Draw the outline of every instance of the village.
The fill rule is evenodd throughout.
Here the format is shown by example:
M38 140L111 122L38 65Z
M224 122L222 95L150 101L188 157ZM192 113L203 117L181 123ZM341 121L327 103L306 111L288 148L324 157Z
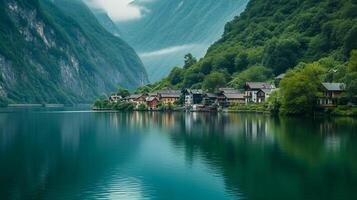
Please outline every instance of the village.
M263 104L267 102L273 92L279 90L278 83L284 76L282 75L277 77L275 83L263 82L246 82L245 86L241 89L229 88L218 88L213 92L205 91L201 89L190 89L176 90L169 88L165 88L155 92L149 93L133 94L124 97L117 94L113 94L109 97L108 101L112 104L123 102L134 105L134 110L138 110L157 111L162 110L162 106L168 108L167 110L174 110L173 107L180 108L176 110L181 110L194 112L211 111L217 111L226 110L232 106L239 105ZM336 107L338 103L338 100L344 91L345 87L343 83L321 83L321 94L323 95L318 98L316 104L322 107Z

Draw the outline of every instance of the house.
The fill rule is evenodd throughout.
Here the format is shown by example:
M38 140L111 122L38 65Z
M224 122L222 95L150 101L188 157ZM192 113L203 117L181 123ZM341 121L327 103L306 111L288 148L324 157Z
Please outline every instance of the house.
M127 97L126 96L126 100L127 102L136 104L136 106L140 105L141 104L146 104L146 99L148 95L146 94L133 94L131 95Z
M158 98L154 96L150 96L146 98L146 100L147 106L149 110L153 110L157 109L160 102Z
M203 99L203 90L189 89L185 89L183 92L183 93L185 96L185 107L189 107L194 105L195 104L201 104Z
M180 90L164 89L159 91L158 90L157 94L159 98L159 99L162 103L166 105L171 104L171 105L173 104L180 99L181 93L181 91Z
M244 90L245 88L245 102L248 103L252 103L250 102L256 103L260 103L264 102L268 99L271 92L276 89L274 85L275 84L260 82L247 82L245 85Z
M219 103L217 101L217 99L218 95L214 93L207 93L203 95L203 105L208 106Z
M245 94L240 90L233 88L219 88L218 91L218 97L217 97L219 105L223 107L227 107L233 104L238 103L245 103Z
M323 96L318 99L318 104L323 107L333 107L337 106L338 100L343 92L345 91L345 84L341 83L322 83L321 90L323 92Z
M229 94L241 93L241 90L233 88L219 88L218 91L218 93Z
M158 94L155 92L151 92L153 93L148 93L148 97L158 97Z
M244 104L245 102L245 94L243 93L226 93L228 94L224 94L224 95L226 99L226 105L229 106L233 104Z
M115 94L113 94L109 97L109 101L112 103L116 103L123 99L123 97L119 95Z
M257 93L256 94L256 101L257 99L256 103L259 103L264 102L269 98L271 93L272 93L273 89L259 89Z
M222 107L226 107L228 106L226 97L225 95L221 93L217 93L216 102L218 105L218 106Z

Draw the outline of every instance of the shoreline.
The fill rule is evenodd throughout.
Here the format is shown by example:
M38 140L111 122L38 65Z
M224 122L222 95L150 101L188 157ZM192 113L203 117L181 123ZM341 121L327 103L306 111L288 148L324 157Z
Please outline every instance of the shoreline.
M117 110L109 108L94 108L89 104L78 104L74 105L56 104L10 104L5 107L0 107L0 109L20 109L18 110L25 109L23 110L30 109L48 109L75 108L79 108L84 107L88 108L88 111L99 112L117 113L121 112L125 113L126 112L145 112L168 113L173 112L180 113L178 112L187 113L239 113L254 114L269 115L273 116L277 115L281 116L285 114L278 114L265 110L254 109L250 110L241 109L241 110L228 109L216 110L187 110L182 108L178 109L168 110L135 110L137 109L131 110ZM317 116L334 117L349 117L356 118L357 114L352 113L336 112L328 112L317 112L309 117L313 117ZM286 116L307 117L308 115L284 115ZM335 107L336 110L341 108Z
M48 108L57 108L74 107L82 107L86 106L90 108L92 104L50 104L44 103L46 104L9 104L5 106L0 107L3 108L41 108L39 107Z
M256 110L231 110L227 109L219 110L200 110L196 111L184 110L125 110L105 109L95 109L91 108L92 111L97 112L107 112L118 113L123 112L121 113L140 112L146 112L151 113L149 112L162 113L175 113L173 112L180 113L228 113L255 114L265 115L276 116L299 117L347 117L356 118L357 116L357 115L339 114L335 113L317 112L313 115L292 115L276 114L272 112L268 111Z

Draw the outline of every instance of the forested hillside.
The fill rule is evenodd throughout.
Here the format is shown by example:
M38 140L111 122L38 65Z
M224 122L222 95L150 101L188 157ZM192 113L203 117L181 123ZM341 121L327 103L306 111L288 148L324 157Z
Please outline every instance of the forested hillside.
M189 57L185 58L187 65L183 68L176 68L172 70L169 76L158 83L148 86L152 89L167 86L179 88L185 87L202 88L212 87L220 85L228 85L239 88L247 81L266 81L296 66L300 63L310 63L317 61L328 69L335 68L340 68L338 77L342 78L350 56L352 50L357 48L357 0L324 0L320 1L312 0L251 0L244 12L226 25L223 37L210 47L205 57L197 62Z
M140 60L132 48L120 39L107 32L98 22L94 16L81 1L57 0L0 0L0 104L17 103L77 103L90 102L101 94L111 91L119 86L134 88L147 81L146 72Z

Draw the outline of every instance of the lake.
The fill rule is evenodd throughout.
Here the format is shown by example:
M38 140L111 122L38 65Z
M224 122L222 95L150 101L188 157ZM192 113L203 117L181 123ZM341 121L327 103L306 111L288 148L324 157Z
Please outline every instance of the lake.
M214 113L101 113L82 111L35 111L28 110L20 112L0 112L0 199L160 199L196 200L201 199L270 199L274 200L329 199L357 199L357 120L352 118L277 118L266 115Z

